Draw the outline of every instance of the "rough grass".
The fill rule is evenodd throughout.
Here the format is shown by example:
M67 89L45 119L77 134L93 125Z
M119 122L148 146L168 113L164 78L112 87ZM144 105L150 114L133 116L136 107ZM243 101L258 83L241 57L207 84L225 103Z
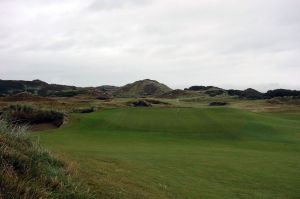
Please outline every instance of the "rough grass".
M3 109L3 112L2 117L9 121L10 123L19 124L32 124L47 123L51 123L55 125L55 126L59 126L63 123L64 119L64 114L60 112L52 110L48 110L38 109L28 105L24 105L16 104L15 105L11 105Z
M82 186L73 179L71 178L71 174L74 173L74 169L68 164L51 156L48 152L42 149L39 145L32 142L29 138L24 127L14 126L9 126L6 122L0 121L0 199L15 199L20 198L24 199L57 198L91 198L91 197L86 188L82 188Z
M293 199L300 198L300 114L287 112L275 113L258 113L223 107L205 108L121 108L109 109L85 115L79 114L73 116L73 120L62 128L35 135L40 138L42 144L60 153L65 153L80 163L90 184L97 192L99 198L185 198L206 199L233 198L250 199L261 198L272 199L276 198Z

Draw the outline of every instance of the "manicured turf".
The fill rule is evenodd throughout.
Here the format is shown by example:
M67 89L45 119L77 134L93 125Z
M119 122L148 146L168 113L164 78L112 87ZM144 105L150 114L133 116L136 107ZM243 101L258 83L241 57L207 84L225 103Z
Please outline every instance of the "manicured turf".
M235 198L251 199L256 198L273 198L295 199L300 197L300 114L278 113L255 113L236 109L220 107L222 108L124 108L106 109L95 113L74 115L70 123L62 128L35 134L43 145L55 152L63 153L79 163L85 178L97 192L99 198L193 198L197 199L226 198L230 199Z

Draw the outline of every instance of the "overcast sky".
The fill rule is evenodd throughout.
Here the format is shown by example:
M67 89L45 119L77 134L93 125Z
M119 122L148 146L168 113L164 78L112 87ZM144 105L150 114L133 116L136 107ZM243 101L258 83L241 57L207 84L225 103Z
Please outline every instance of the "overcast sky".
M213 85L228 88L242 88L252 87L263 91L279 87L296 89L300 89L300 0L294 0L115 0L0 0L0 79L23 79L28 80L39 79L52 83L61 83L82 86L94 86L106 84L121 85L137 80L146 78L155 79L168 85L173 88L182 88L192 85Z

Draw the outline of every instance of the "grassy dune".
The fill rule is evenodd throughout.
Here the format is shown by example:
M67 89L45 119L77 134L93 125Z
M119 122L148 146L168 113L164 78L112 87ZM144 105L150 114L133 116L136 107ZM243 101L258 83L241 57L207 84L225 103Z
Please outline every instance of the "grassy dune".
M56 152L65 154L80 163L84 177L97 192L99 198L203 198L207 199L218 198L241 198L245 199L262 198L300 198L300 113L256 113L230 108L115 108L89 114L75 114L69 124L59 129L34 134L35 137L39 137L41 144Z

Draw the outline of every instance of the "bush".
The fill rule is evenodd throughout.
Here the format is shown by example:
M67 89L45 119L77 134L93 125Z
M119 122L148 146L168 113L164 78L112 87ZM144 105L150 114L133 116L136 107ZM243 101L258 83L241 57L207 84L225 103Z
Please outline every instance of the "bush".
M44 110L34 109L33 107L26 105L10 105L9 107L4 109L3 112L3 118L10 122L14 124L32 124L47 123L51 123L57 126L59 126L63 124L64 118L64 114L60 112L51 110Z
M34 144L29 138L24 127L8 125L5 121L0 121L0 198L29 198L33 199L44 198L92 198L87 189L82 186L82 184L76 183L73 178L74 177L69 165L62 161L52 157L49 153L41 148L38 144Z

